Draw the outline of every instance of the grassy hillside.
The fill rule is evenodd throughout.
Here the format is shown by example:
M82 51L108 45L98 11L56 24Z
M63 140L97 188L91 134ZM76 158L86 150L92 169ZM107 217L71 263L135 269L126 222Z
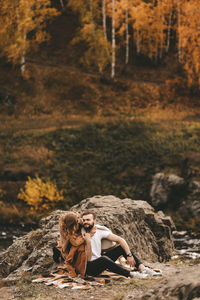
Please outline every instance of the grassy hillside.
M37 52L29 53L27 60L27 79L21 77L18 66L13 66L2 59L0 63L0 187L3 191L0 206L1 222L31 221L26 205L17 199L17 194L29 176L33 177L37 174L43 179L49 178L57 184L58 188L64 192L64 200L59 206L66 209L84 198L98 194L104 195L111 194L124 198L150 200L149 194L152 177L156 172L174 173L185 177L189 169L195 179L200 180L200 166L199 121L200 117L199 96L186 89L183 78L176 66L173 55L161 65L154 66L138 58L138 62L128 66L125 71L119 61L117 68L117 75L114 81L110 81L108 69L103 77L91 70L86 69L78 62L83 48L71 46L70 42L78 25L77 20L70 12L60 16L48 29L51 34L52 38L48 43L43 44ZM198 222L190 220L190 215L176 220L178 225L196 228ZM173 207L168 207L169 213L175 210L179 204L178 198Z
M149 194L151 185L152 176L157 172L173 173L185 177L192 170L195 179L199 180L200 176L199 161L200 163L199 124L191 125L178 123L143 121L138 118L134 120L117 119L109 120L101 118L100 120L91 120L84 125L75 125L62 126L39 129L23 129L2 131L0 135L1 146L1 187L6 193L3 199L12 206L14 202L16 212L12 215L10 209L7 216L5 207L0 211L3 215L1 219L13 221L13 218L23 219L26 214L25 204L16 199L17 194L29 175L33 179L36 174L45 179L49 178L57 184L58 188L64 192L64 200L59 206L63 208L67 208L72 205L87 197L99 194L103 195L112 194L123 198L128 197L135 199L150 200ZM167 210L172 211L179 209L179 199L175 197L174 202ZM24 209L19 212L21 205ZM192 226L195 228L196 223Z

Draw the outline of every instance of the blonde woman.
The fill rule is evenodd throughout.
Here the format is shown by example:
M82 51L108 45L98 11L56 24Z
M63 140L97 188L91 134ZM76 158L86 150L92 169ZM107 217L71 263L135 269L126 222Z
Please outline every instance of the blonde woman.
M61 216L59 221L60 237L57 248L61 253L64 260L64 264L65 264L71 277L75 277L80 274L83 278L86 270L87 258L87 240L82 237L81 230L81 220L78 213L73 212L69 212L62 216Z

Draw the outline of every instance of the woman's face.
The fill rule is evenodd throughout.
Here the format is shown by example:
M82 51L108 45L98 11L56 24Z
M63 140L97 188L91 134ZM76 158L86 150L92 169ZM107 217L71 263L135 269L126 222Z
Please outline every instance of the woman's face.
M83 223L82 218L81 218L79 213L77 212L76 211L77 219L77 223L82 225Z
M83 221L81 217L79 215L77 220L78 224L81 224L82 226L83 222Z

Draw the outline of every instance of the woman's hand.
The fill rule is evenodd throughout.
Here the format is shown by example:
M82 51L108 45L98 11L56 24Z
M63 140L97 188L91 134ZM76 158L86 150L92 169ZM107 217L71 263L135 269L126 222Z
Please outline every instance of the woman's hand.
M83 233L82 235L84 239L86 242L86 243L90 243L91 237L89 233Z
M87 261L90 261L92 256L91 241L91 237L89 233L83 233L82 235L86 243L86 253Z

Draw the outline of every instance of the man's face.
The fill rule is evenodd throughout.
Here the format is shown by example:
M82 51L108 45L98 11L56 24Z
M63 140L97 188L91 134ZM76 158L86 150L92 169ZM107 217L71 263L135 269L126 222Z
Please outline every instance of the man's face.
M87 214L89 215L85 215L82 217L83 227L87 230L85 231L90 231L94 226L96 223L96 219L95 221L92 214Z

